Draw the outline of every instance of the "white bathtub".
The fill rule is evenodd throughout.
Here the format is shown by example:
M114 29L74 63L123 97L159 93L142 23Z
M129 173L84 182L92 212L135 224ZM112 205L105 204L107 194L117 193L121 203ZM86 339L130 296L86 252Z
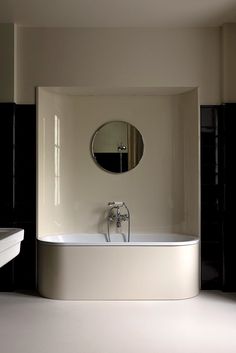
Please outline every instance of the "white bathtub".
M106 242L106 237L101 234L72 234L70 235L60 235L44 236L38 240L38 291L42 296L54 299L79 300L151 300L182 299L196 296L199 291L199 240L196 236L177 234L135 234L131 236L131 242L127 243L121 235L113 235L110 242Z

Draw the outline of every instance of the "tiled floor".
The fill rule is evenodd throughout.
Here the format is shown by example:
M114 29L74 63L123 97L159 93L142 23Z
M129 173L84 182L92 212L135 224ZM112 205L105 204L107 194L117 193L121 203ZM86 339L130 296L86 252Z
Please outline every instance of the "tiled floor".
M191 299L178 301L102 302L74 301L54 301L27 294L11 293L0 293L0 353L129 353L236 353L236 294L227 294L219 292L203 291L199 296Z

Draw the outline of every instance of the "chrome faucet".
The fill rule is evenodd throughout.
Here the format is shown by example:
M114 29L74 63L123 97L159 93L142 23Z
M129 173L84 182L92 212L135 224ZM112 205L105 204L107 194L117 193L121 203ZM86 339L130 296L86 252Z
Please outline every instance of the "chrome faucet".
M111 241L110 236L110 223L115 222L117 228L121 228L121 225L123 221L128 221L128 237L127 235L128 240L126 241L130 242L130 213L128 208L124 202L118 202L112 201L114 202L109 202L108 205L109 208L107 218L107 224L108 234L107 234L109 243ZM125 207L126 213L121 214L120 209Z

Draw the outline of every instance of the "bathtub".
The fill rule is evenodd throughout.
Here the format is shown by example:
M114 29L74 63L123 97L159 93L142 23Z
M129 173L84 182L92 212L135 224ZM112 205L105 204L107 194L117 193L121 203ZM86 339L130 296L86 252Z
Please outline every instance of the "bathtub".
M154 300L183 299L195 296L199 293L199 239L195 236L179 234L133 234L129 243L125 241L125 237L120 234L111 236L111 242L107 242L106 236L102 234L69 234L67 235L58 235L44 236L37 240L38 256L37 277L39 294L45 297L54 299L77 300Z

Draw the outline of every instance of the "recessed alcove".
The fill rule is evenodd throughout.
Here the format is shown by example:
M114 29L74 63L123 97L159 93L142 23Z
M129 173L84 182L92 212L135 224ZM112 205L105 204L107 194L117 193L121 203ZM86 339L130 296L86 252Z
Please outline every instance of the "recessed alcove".
M198 89L193 87L158 87L101 88L79 87L39 87L37 94L38 134L38 165L37 237L47 234L59 234L104 232L104 211L109 200L124 200L129 207L132 217L131 230L136 233L174 232L199 235L200 200L199 193L200 176L199 171L199 112ZM143 157L137 167L123 174L110 174L99 168L93 161L90 150L91 139L98 127L107 122L120 120L127 122L135 126L141 133L144 145Z

